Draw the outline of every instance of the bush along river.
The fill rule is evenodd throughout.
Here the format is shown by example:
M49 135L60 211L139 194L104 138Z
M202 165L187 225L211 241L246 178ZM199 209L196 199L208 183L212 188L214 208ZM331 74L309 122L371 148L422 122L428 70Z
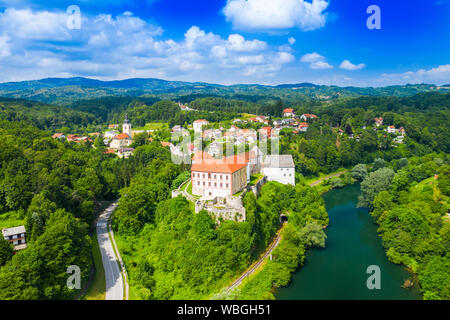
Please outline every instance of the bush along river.
M327 299L362 300L393 299L402 300L421 299L421 295L412 274L402 266L394 264L388 261L381 239L377 233L377 227L366 208L356 208L360 188L359 183L330 191L323 195L330 220L330 224L327 229L326 249L309 249L306 256L306 262L304 266L292 275L292 280L289 286L278 289L275 295L277 299L285 300L308 299ZM367 268L373 265L378 266L380 271L380 289L368 289L366 280L374 274L373 270L367 273ZM414 282L414 286L405 290L402 286L407 278Z

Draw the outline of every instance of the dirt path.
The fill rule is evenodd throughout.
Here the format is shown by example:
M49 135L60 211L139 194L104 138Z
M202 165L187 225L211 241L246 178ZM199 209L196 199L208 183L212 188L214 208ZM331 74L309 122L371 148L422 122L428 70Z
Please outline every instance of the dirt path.
M281 233L286 223L284 223L282 227L278 230L275 238L272 242L268 249L265 252L262 257L238 278L233 284L228 287L228 291L240 285L244 279L254 273L258 268L264 261L273 251L276 247L277 247L281 240Z
M317 185L326 180L328 180L335 177L339 177L340 176L346 172L348 172L345 170L340 172L339 172L335 174L327 176L313 182L314 183L309 184L310 187Z

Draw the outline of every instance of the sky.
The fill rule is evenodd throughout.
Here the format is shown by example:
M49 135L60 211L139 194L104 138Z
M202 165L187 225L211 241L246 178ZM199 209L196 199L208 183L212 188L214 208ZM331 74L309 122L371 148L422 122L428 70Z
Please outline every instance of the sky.
M450 84L450 0L202 0L47 0L43 1L25 0L0 0L0 82L34 80L49 77L68 77L79 76L104 80L117 80L129 78L151 78L224 84L272 84L310 82L317 84L345 86L382 86L412 83ZM379 8L379 15L373 20L375 12L367 9L374 5ZM379 24L379 28L369 29L368 25Z

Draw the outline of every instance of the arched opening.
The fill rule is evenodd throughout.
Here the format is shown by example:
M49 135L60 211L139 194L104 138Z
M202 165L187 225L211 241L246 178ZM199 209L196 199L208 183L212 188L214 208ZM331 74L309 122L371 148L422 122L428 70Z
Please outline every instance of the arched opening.
M287 216L283 214L281 215L280 216L280 222L283 223L288 222L288 216Z

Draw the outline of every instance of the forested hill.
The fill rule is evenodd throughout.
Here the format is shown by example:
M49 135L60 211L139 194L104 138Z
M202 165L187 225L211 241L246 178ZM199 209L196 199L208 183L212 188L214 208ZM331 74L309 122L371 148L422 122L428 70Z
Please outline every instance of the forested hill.
M227 86L222 85L198 82L169 81L158 79L131 79L112 81L103 81L92 79L78 77L74 78L49 78L40 80L4 83L0 83L0 96L14 98L20 98L34 100L48 103L69 104L76 100L90 99L108 96L131 96L160 95L164 98L171 98L175 96L195 94L211 96L216 95L231 98L238 96L257 96L261 98L281 98L285 100L302 100L306 98L327 100L345 97L352 97L364 95L371 96L410 96L418 93L435 91L444 92L450 91L450 86L438 86L431 84L424 84L393 86L376 88L345 87L318 85L309 83L283 84L273 86L254 84L239 84Z
M23 121L28 124L44 130L49 130L58 128L79 126L84 127L96 121L96 117L91 113L79 111L65 107L47 104L39 102L18 99L0 98L0 120L17 121Z

